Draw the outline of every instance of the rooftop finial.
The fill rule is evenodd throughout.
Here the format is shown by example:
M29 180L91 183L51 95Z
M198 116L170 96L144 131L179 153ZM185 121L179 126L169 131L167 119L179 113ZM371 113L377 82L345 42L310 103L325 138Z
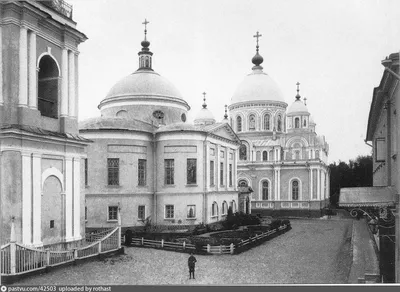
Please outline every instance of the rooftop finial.
M150 22L146 20L148 19L145 18L145 20L142 24L146 25L145 26L144 35L145 33L144 38L144 40L147 40L146 35L147 37L147 24Z
M263 68L259 65L263 62L263 59L261 55L259 55L259 38L262 36L257 30L256 35L252 36L256 38L256 53L254 57L252 58L252 62L255 66L254 65L253 69L261 69Z
M307 98L305 97L302 99L304 100L304 104L307 105L307 104L306 101L307 103Z
M207 108L206 99L206 92L204 92L202 93L204 97L203 98L203 106L202 104L203 108Z
M296 99L299 100L300 100L300 96L301 97L299 93L299 87L300 83L298 82L296 83L297 87L297 92Z
M227 109L227 105L225 105L225 110L224 119L228 119Z

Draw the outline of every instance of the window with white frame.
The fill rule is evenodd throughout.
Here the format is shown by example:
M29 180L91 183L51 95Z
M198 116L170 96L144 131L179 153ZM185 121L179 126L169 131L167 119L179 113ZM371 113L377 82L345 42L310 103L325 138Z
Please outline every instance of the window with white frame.
M108 185L112 186L113 185L118 186L119 184L119 158L109 158L107 159L108 175Z
M210 161L210 186L214 186L215 185L215 181L214 180L215 174L214 161Z
M262 184L262 200L268 200L269 198L269 185L268 181L263 181Z
M267 151L263 151L263 156L262 154L263 158L262 160L264 161L268 161L268 152Z
M229 164L229 186L232 187L233 183L233 168L232 164Z
M374 150L375 154L375 158L376 162L384 162L386 159L386 147L385 138L376 138L375 141L375 148Z
M212 217L217 216L218 216L218 206L217 202L214 201L212 205Z
M264 121L263 126L264 124L264 130L270 130L270 116L269 114L265 114L264 117Z
M197 180L197 159L189 158L191 159L187 159L187 184L196 184Z
M252 113L249 117L249 129L250 131L254 131L256 128L256 121L254 113L253 115Z
M236 124L237 132L241 132L242 130L242 119L239 115L236 119L237 123Z
M146 160L144 159L139 159L138 162L138 185L143 186L147 185L146 184Z
M139 205L138 208L138 219L141 220L145 220L146 216L145 218L145 206L143 205Z
M108 221L117 221L118 219L118 206L109 206L108 209Z
M173 219L174 217L174 205L165 205L165 218L168 219Z
M299 200L299 181L297 180L293 180L291 184L292 186L292 200L297 201L295 200Z
M164 168L165 166L165 185L173 185L174 183L174 159L165 159Z
M222 204L222 215L226 215L228 211L228 205L226 201L225 200Z

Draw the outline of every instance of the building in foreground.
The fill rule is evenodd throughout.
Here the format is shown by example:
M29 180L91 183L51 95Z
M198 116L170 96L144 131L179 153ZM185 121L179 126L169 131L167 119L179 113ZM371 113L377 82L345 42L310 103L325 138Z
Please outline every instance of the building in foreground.
M153 70L152 59L154 54L149 50L150 43L146 38L146 29L145 38L141 43L142 48L139 54L139 69L116 83L99 105L101 117L83 121L80 125L80 135L95 142L89 146L85 168L86 210L86 228L101 228L115 225L119 211L123 227L143 226L147 222L157 225L174 225L178 227L221 221L226 215L230 206L235 212L238 201L238 194L236 180L237 151L240 141L227 122L217 123L205 103L196 117L194 124L187 122L187 113L190 108L180 93L170 82Z
M261 215L290 216L321 216L323 208L328 204L329 194L329 173L327 164L329 148L324 136L316 134L316 124L310 114L305 103L306 99L302 100L297 86L297 95L289 107L278 86L267 73L263 71L262 63L263 59L259 53L258 40L259 36L257 32L257 51L252 60L252 72L246 76L233 95L229 106L230 124L242 142L239 152L238 169L238 183L241 193L252 200L242 200L244 206L239 208Z
M78 114L78 45L87 39L85 35L76 29L76 24L72 18L72 7L63 1L1 1L0 6L0 157L1 244L9 242L12 222L14 221L16 241L28 246L44 246L58 244L73 244L81 240L85 235L84 206L84 186L80 176L83 172L83 161L86 156L85 148L89 141L79 135L77 118Z

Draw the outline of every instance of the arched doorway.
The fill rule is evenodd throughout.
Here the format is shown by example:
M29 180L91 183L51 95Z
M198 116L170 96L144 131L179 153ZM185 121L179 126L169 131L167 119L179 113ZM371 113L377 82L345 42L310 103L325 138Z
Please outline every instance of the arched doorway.
M44 181L43 188L41 210L41 225L42 239L43 245L47 245L59 242L63 239L64 226L63 228L63 205L64 205L62 193L62 186L60 180L55 176L50 176Z

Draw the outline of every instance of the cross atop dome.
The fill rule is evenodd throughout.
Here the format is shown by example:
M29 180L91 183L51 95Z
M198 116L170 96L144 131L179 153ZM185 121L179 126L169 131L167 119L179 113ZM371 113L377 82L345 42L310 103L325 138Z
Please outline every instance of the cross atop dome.
M144 39L141 43L142 47L141 51L138 53L139 57L139 70L149 70L153 71L152 68L152 57L153 53L149 50L150 43L147 39L147 26L150 22L145 19L145 21L141 23L145 25L144 34Z
M299 87L300 83L298 82L296 83L297 87L297 91L296 100L300 100L301 97L299 93Z
M256 66L253 66L253 70L256 69L264 69L259 65L263 62L263 58L260 54L259 56L259 39L262 35L257 31L255 35L253 37L257 38L256 39L256 54L252 59L252 63Z
M228 119L227 109L227 105L225 105L225 110L224 119L228 120L226 119Z
M151 22L147 21L146 17L145 20L142 24L146 25L145 26L145 31L144 29L145 37L144 39L147 40L146 38L147 34L147 24Z
M202 93L204 97L203 98L203 103L202 107L205 108L207 108L206 99L206 92L204 92Z

